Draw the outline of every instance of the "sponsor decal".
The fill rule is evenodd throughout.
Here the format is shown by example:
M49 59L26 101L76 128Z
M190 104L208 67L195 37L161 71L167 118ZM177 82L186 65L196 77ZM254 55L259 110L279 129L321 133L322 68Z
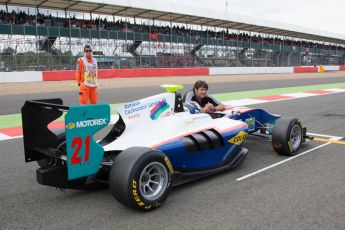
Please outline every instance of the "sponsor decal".
M142 206L146 206L143 208L148 209L152 207L149 205L147 205L143 202L141 200L138 194L137 189L137 183L134 179L132 182L132 191L133 199L136 201L137 205L141 207Z
M128 119L132 119L140 117L138 116L139 112L148 109L152 108L150 111L150 118L154 120L158 118L165 110L169 108L169 106L166 102L166 98L162 98L162 100L157 101L153 102L149 102L137 101L129 103L123 105L125 115L127 115ZM166 106L168 107L163 107Z
M169 157L165 157L165 159L164 159L171 174L173 174L173 168L171 162L168 158Z
M127 103L129 104L124 104L124 108L127 109L135 107L139 105L140 105L140 101L134 101L136 102Z
M292 140L289 140L288 143L288 145L290 152L293 152Z
M75 124L73 123L68 123L70 124L66 125L66 129L71 129L75 128Z
M127 116L127 117L130 121L132 119L136 119L140 117L140 114L137 113L137 114Z
M156 105L151 109L150 114L150 118L153 120L157 120L161 114L169 108L169 103L168 105L166 101L162 101Z
M82 121L77 121L76 124L76 128L83 128L87 127L98 126L104 125L108 122L106 122L106 118L101 118L99 119L88 120Z
M249 130L251 131L255 129L255 119L253 118L249 118L245 120L245 122L247 125Z
M147 109L147 105L143 104L139 101L135 101L135 102L128 103L123 105L125 110L124 111L127 116L132 118L136 118L134 114L143 110Z
M228 142L233 144L238 145L242 144L244 142L248 135L248 133L243 131L240 131L237 135L232 138L228 140Z
M174 115L174 112L172 107L171 110L172 111L168 111L164 114L160 116L161 118L166 117L168 117Z
M78 121L75 123L72 122L67 125L66 124L66 129L83 128L88 127L99 126L107 124L106 118L102 118L98 119L88 120L82 121Z

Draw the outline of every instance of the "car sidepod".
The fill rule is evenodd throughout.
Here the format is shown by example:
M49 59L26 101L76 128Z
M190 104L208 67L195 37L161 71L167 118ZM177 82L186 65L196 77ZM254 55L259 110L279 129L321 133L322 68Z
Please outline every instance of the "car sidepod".
M246 123L242 123L238 126L223 130L209 129L204 130L184 136L173 141L157 147L157 149L165 153L171 161L174 169L183 172L187 172L208 170L218 168L232 163L236 164L231 160L235 160L237 155L241 154L244 148L242 146L248 134L248 129Z

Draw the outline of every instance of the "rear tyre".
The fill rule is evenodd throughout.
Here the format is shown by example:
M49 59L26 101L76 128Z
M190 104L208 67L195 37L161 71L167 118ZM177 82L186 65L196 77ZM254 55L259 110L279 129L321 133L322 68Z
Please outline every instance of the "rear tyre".
M297 154L303 141L303 133L302 126L299 120L295 118L279 118L276 122L273 128L272 135L272 145L274 150L279 154L283 155L292 156Z
M152 210L159 207L166 199L171 189L173 169L170 161L166 155L159 151L141 147L132 147L124 151L116 157L110 171L109 182L110 190L113 196L120 202L125 205L139 210L146 211Z

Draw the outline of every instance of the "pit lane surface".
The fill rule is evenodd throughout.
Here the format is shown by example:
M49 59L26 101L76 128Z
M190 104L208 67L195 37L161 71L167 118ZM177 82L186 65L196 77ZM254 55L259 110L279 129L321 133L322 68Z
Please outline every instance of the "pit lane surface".
M78 191L66 190L62 192L53 188L42 186L36 183L35 173L36 163L24 164L22 139L15 139L1 142L0 167L0 225L2 229L195 229L345 229L345 169L345 146L336 144L329 145L242 181L236 181L236 179L287 158L274 153L269 141L249 139L245 145L249 150L249 155L242 167L173 189L163 206L157 210L147 213L136 212L118 203L110 194L108 190L88 191ZM297 117L308 127L310 132L345 137L345 116L344 93L328 95L262 104L258 106L274 113ZM324 143L311 141L307 143L301 151L308 150ZM237 91L245 90L237 86ZM231 83L228 87L234 87Z

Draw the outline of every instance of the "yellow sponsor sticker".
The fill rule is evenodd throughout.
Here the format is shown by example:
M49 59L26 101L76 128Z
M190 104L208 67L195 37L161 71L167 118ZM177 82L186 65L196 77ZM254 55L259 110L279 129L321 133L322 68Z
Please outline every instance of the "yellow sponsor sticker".
M75 124L74 123L70 123L67 125L66 126L67 129L71 129L75 128Z
M232 138L228 140L228 142L233 144L238 145L242 144L245 140L247 138L248 134L247 132L242 131L240 132L235 136Z
M290 152L293 152L292 141L291 139L289 142L288 140L288 145Z
M165 157L165 159L164 159L171 174L173 174L173 168L171 162L168 158L169 157Z

